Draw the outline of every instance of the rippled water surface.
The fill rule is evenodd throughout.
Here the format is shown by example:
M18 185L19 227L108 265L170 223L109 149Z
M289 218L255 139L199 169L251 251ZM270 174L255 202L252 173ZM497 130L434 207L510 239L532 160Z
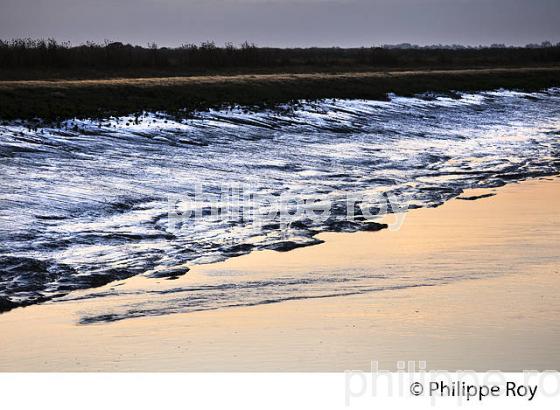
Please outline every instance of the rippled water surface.
M312 237L316 232L369 229L367 221L346 221L345 197L349 194L379 193L406 196L413 207L437 205L461 193L466 188L495 186L530 177L559 173L560 88L538 93L502 91L446 96L427 95L414 98L390 97L390 101L336 100L308 102L258 112L239 109L200 113L186 121L153 114L100 121L69 121L58 127L29 128L22 123L0 124L0 310L33 303L132 276L172 277L185 272L176 266L211 262L259 248L284 249L317 241ZM206 216L188 221L178 230L168 230L167 208L169 194L189 198L200 183L214 196L224 184L242 184L250 194L310 196L333 203L331 218L321 222L303 219L282 230L276 222L256 227L241 218L235 220ZM362 283L360 273L333 273L316 278L279 278L261 282L221 283L181 290L174 300L174 311L196 310L311 296L315 297L356 292L355 283ZM162 313L153 305L139 314ZM402 286L400 280L390 286Z

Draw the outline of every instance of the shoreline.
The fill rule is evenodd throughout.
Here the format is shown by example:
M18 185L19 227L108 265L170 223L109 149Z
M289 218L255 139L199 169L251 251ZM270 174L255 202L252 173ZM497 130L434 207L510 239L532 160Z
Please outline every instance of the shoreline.
M249 74L176 77L66 80L16 80L0 81L0 119L4 121L41 119L51 121L73 118L103 118L147 111L165 111L177 116L187 116L194 111L238 105L247 106L269 106L305 99L311 100L337 98L371 99L384 100L388 92L406 96L424 92L481 91L502 88L535 91L560 85L560 66L544 67L496 68L438 70L385 70L364 72Z
M411 274L433 270L449 276L449 281L428 286L413 286L346 296L288 301L278 303L130 319L117 322L77 325L80 315L120 303L126 305L133 301L126 297L104 300L60 301L16 309L0 316L0 371L339 371L351 368L369 370L370 360L379 360L381 368L395 371L396 360L427 360L428 369L501 370L546 369L560 367L560 327L554 319L560 312L560 296L555 292L560 284L560 267L554 245L559 240L560 215L557 208L559 177L513 183L497 189L467 191L461 196L472 197L492 193L497 194L474 200L453 199L436 208L425 208L409 211L402 229L396 232L323 233L323 244L287 252L259 251L214 264L197 266L176 281L158 281L138 276L124 281L119 289L167 289L196 281L220 281L223 274L259 277L296 271L304 274L315 269L368 269L375 272L385 266L397 271L412 266ZM85 296L93 290L75 292ZM94 292L115 286L111 284Z

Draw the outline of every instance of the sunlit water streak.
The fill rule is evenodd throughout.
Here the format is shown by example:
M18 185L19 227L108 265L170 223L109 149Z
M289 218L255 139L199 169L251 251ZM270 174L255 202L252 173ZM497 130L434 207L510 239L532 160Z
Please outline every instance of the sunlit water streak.
M69 121L60 126L30 130L21 122L0 125L0 309L32 303L136 275L173 276L185 271L175 267L217 261L255 249L272 248L284 243L315 244L314 234L323 231L352 231L368 228L363 221L345 222L344 196L348 194L389 193L410 197L412 206L436 206L470 188L500 186L510 181L559 173L560 88L536 93L500 91L448 96L427 95L414 98L391 96L390 101L338 100L308 102L261 111L237 109L200 113L186 121L155 114L98 121ZM334 202L332 218L319 224L305 219L281 231L276 223L266 224L257 228L244 221L197 219L179 231L167 230L167 195L191 196L197 183L216 193L224 183L248 186L255 193L276 196L286 193ZM232 305L264 303L294 298L347 294L380 288L356 272L343 275L332 272L306 278L279 278L251 284L234 282L193 289L180 289L172 310L170 305L129 309L128 316L176 311L212 309ZM402 279L386 274L387 287L401 286ZM406 286L423 286L439 278L426 278L427 282L406 282ZM96 320L112 320L109 315Z

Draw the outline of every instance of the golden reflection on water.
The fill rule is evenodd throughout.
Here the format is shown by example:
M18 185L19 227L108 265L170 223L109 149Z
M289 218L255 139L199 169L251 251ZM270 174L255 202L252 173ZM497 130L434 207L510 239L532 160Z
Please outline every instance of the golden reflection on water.
M389 264L395 268L413 265L420 272L424 269L453 268L448 275L461 275L484 254L493 258L483 266L488 279L459 281L448 285L372 293L354 296L287 302L277 304L127 320L116 323L76 326L78 315L116 300L87 300L79 302L53 303L16 310L0 316L0 370L286 370L321 370L368 369L370 360L380 360L384 368L393 369L397 360L427 360L429 368L520 370L524 368L560 368L560 325L556 320L560 311L560 267L558 263L560 236L560 179L531 181L499 188L496 196L473 201L453 200L438 208L410 211L400 231L363 232L351 234L327 233L319 235L325 244L284 253L270 251L256 252L220 263L196 267L176 281L154 280L141 277L132 278L119 285L129 289L163 289L190 283L220 281L213 273L226 271L248 276L275 275L289 270L305 272L318 267L374 269ZM510 261L521 256L535 262L519 273ZM127 303L143 295L129 295L118 303ZM492 253L492 249L502 249L502 253ZM469 191L465 196L482 193Z

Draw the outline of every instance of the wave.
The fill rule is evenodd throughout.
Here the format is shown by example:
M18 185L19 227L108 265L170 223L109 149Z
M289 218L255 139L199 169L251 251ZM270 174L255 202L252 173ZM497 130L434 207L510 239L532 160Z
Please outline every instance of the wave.
M549 89L535 94L504 90L476 93L426 94L410 98L391 95L388 101L345 100L302 101L266 110L234 109L196 113L189 119L178 119L160 112L101 120L68 120L56 126L35 127L20 121L0 124L0 310L41 302L79 289L95 287L136 275L173 279L189 270L178 266L213 262L259 249L287 250L320 242L313 236L322 231L350 231L383 229L356 209L356 218L348 222L347 196L390 195L408 199L411 208L437 206L470 188L493 187L528 178L559 173L560 89ZM280 216L257 225L241 217L233 218L212 214L207 203L220 200L222 186L243 186L249 196L281 197L286 194L332 204L329 218L319 221L303 216L283 225ZM204 185L206 202L201 205L199 217L183 220L180 229L170 229L168 215L169 197L193 198L197 186ZM298 297L311 285L300 283L275 298Z

